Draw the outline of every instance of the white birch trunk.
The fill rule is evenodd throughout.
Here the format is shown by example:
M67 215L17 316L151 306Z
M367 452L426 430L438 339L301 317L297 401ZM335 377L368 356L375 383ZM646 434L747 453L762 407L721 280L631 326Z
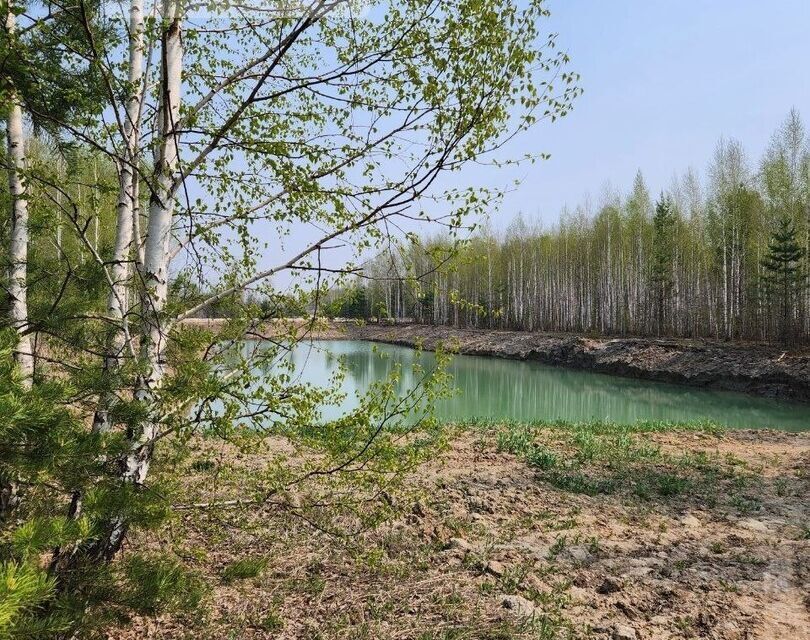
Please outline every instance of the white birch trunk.
M164 0L163 18L167 26L163 36L163 70L161 100L161 140L157 154L154 181L155 187L150 202L142 275L145 287L143 308L142 353L148 369L135 395L139 400L148 400L161 383L164 373L164 354L166 343L165 323L162 314L167 299L170 239L175 195L172 187L179 165L179 147L174 125L179 119L181 86L182 52L181 32L178 0ZM131 479L138 483L142 482L148 472L149 454L136 452L129 460L127 473ZM142 435L142 444L150 442L154 436L155 425L147 425Z
M124 323L128 298L128 283L131 273L130 263L135 225L137 171L139 157L138 150L140 107L143 87L144 38L143 0L132 0L130 11L129 67L128 80L131 92L127 102L123 133L125 140L124 159L120 164L117 209L116 238L111 267L112 286L108 295L107 310L109 317L118 323ZM124 346L124 332L122 328L115 331L108 346L104 366L108 373L117 369ZM102 400L101 405L95 416L93 427L97 432L104 432L110 429L109 408L116 398L112 395Z
M27 271L29 234L25 176L26 164L22 109L18 99L12 92L10 106L6 124L7 134L7 149L10 166L8 174L9 186L12 203L12 210L8 260L9 264L8 279L9 303L10 301L9 316L10 324L19 334L15 360L22 374L25 386L30 387L34 368L34 360L30 335L26 333L28 325L27 290ZM9 3L5 26L7 33L12 34L16 31L16 18Z
M161 111L159 115L159 144L155 154L154 187L150 202L148 223L141 277L144 283L141 302L143 321L141 336L141 354L146 370L135 388L135 398L149 405L161 384L164 373L164 352L167 338L163 316L168 287L169 248L174 202L173 182L179 167L179 147L174 125L178 122L180 105L182 61L181 21L178 0L163 0L163 17L165 28L162 39ZM148 475L155 438L158 431L158 416L149 416L132 437L132 442L122 470L122 480L138 485L142 485ZM110 559L120 547L126 533L128 524L124 518L117 518L112 523L106 537L95 551L97 555Z
M27 388L31 388L34 369L34 361L31 337L27 332L28 327L27 282L28 242L29 236L25 176L26 164L22 109L16 95L12 90L6 126L7 132L7 152L10 165L8 173L9 189L12 203L10 237L8 251L8 264L9 322L19 335L14 357L22 375L22 384ZM0 514L5 514L16 507L19 502L16 482L11 478L4 478L0 484ZM13 34L16 29L16 19L10 3L5 18L5 27L8 34Z
M62 190L56 190L55 195L56 205L57 203L56 212L57 220L56 225L55 240L57 252L57 261L61 264L64 257L63 252L63 240L62 217ZM65 178L65 172L64 161L60 155L57 159L57 179L62 182Z

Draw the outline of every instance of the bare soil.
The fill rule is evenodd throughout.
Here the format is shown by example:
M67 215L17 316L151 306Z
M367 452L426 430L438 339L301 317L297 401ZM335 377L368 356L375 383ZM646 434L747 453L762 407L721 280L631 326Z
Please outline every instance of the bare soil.
M630 433L594 436L541 429L532 434L532 449L554 457L556 471L543 470L545 462L510 452L497 428L460 431L442 456L418 469L399 493L379 498L395 506L395 514L371 530L344 536L327 533L305 522L307 494L291 498L289 504L190 510L156 538L133 540L127 552L152 548L171 549L190 567L204 574L216 585L201 614L137 619L108 635L109 639L315 639L539 639L572 638L665 640L682 638L804 640L810 636L810 435L773 432L729 432L723 435L696 432ZM219 478L219 498L242 496L239 479ZM245 557L261 560L254 571L233 579L234 562ZM208 495L190 468L187 477L190 494ZM247 473L261 466L261 458L246 456L241 461Z

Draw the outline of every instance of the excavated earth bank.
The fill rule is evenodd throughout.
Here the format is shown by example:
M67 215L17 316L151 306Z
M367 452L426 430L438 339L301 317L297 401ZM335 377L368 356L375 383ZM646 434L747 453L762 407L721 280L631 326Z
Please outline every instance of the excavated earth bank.
M780 347L755 344L725 343L696 340L636 338L588 338L575 335L465 329L419 325L381 326L377 324L347 328L348 337L408 346L422 345L424 349L433 350L440 344L458 349L459 353L532 361L629 377L737 391L769 397L810 402L810 354L786 351Z

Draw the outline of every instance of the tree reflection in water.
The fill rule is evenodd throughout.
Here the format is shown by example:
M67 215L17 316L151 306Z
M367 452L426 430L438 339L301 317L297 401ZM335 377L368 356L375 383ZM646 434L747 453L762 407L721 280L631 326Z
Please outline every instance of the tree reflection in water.
M541 365L536 363L475 356L456 356L449 368L458 391L453 397L439 402L436 416L447 421L477 418L519 420L565 420L578 421L601 419L624 423L646 420L687 421L710 420L729 427L768 427L794 431L807 430L810 426L810 409L804 405L726 392L631 379ZM348 370L342 386L348 397L341 407L326 408L323 417L327 419L336 417L356 404L356 397L375 381L384 379L398 362L402 367L398 391L402 393L416 385L412 365L418 361L425 368L432 368L436 362L432 353L419 353L412 348L355 341L318 341L299 345L288 355L302 381L320 385L327 384L342 360Z

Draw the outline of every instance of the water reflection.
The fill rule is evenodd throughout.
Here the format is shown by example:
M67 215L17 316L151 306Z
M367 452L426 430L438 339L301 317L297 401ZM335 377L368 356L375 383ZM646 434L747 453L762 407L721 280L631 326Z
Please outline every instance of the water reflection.
M545 366L534 363L473 356L456 356L450 368L458 393L452 398L440 401L437 407L437 417L449 420L476 418L528 420L545 419L585 420L602 419L628 423L643 419L678 421L708 419L730 427L768 427L794 431L810 428L810 410L807 406L738 394L649 382ZM418 357L422 366L428 368L436 364L432 353L419 354L410 348L351 341L325 341L298 345L289 356L303 382L326 385L342 360L347 365L347 373L342 386L348 397L341 407L326 408L324 418L336 417L356 404L356 395L366 390L372 382L385 379L397 362L402 364L402 375L398 391L403 392L415 384L412 366Z

